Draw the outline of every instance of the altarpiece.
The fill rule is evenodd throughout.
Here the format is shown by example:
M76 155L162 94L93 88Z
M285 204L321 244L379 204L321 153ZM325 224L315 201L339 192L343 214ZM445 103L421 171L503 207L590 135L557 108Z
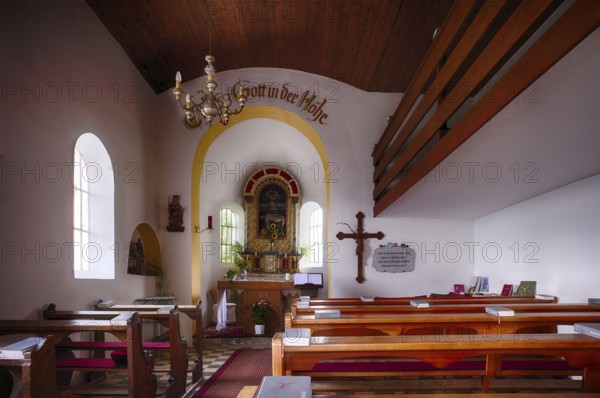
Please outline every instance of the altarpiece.
M245 232L245 249L242 255L246 261L249 272L266 273L290 273L297 272L300 252L297 240L299 227L298 223L301 200L300 186L296 178L288 171L282 168L274 166L268 166L258 170L249 177L243 187L243 196L245 204L246 227Z

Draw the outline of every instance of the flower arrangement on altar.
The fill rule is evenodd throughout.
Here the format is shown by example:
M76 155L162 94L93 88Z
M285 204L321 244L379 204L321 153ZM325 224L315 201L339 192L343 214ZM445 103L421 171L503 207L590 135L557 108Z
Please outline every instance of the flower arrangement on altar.
M271 223L261 230L261 234L266 237L268 236L269 240L272 241L277 240L279 236L279 231L278 227L276 223Z
M252 312L252 319L255 325L265 325L268 314L271 310L270 304L265 300L256 300L252 305L248 307Z
M261 230L261 234L269 239L269 245L270 251L273 251L273 247L274 241L278 239L280 234L279 235L279 230L277 224L275 223L271 223Z

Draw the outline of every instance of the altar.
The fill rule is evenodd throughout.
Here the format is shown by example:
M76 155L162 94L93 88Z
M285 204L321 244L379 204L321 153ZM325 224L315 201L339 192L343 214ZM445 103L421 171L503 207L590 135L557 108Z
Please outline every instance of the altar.
M258 170L249 177L244 185L242 193L245 204L245 241L244 250L240 255L244 259L247 271L251 273L281 275L287 273L298 272L299 261L302 255L297 239L299 231L298 219L301 196L299 183L294 176L284 169L272 165Z
M238 323L244 326L244 332L250 334L254 333L254 326L251 317L251 311L247 308L258 300L265 300L272 308L268 316L265 331L266 335L273 335L273 333L283 330L284 323L284 313L290 310L291 298L300 296L300 290L295 287L293 280L287 280L284 278L270 277L252 276L244 280L221 280L217 281L217 290L224 291L231 289L236 292L237 300L237 311L236 315Z
M248 177L242 189L242 194L244 201L244 244L236 252L242 263L236 263L243 272L233 280L217 280L218 297L221 319L217 324L217 328L224 327L223 319L225 302L223 292L228 290L234 293L230 301L235 302L237 323L243 325L245 333L254 334L254 326L249 307L258 300L265 300L272 308L267 318L266 334L271 335L275 332L282 331L284 326L284 312L290 310L291 298L300 296L301 288L295 287L292 275L299 272L299 261L303 254L298 243L301 194L299 182L288 170L275 166L267 166L256 171Z

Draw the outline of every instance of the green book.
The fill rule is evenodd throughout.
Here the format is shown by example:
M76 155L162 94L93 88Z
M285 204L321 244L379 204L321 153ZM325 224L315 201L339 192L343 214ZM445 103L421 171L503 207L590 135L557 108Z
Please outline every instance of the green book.
M521 281L520 285L518 286L517 291L513 294L516 296L535 296L536 292L536 281Z

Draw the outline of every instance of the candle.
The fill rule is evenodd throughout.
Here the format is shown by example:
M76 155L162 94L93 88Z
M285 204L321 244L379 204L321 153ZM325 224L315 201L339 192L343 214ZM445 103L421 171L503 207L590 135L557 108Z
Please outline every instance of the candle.
M208 229L213 229L212 220L212 216L208 216Z

